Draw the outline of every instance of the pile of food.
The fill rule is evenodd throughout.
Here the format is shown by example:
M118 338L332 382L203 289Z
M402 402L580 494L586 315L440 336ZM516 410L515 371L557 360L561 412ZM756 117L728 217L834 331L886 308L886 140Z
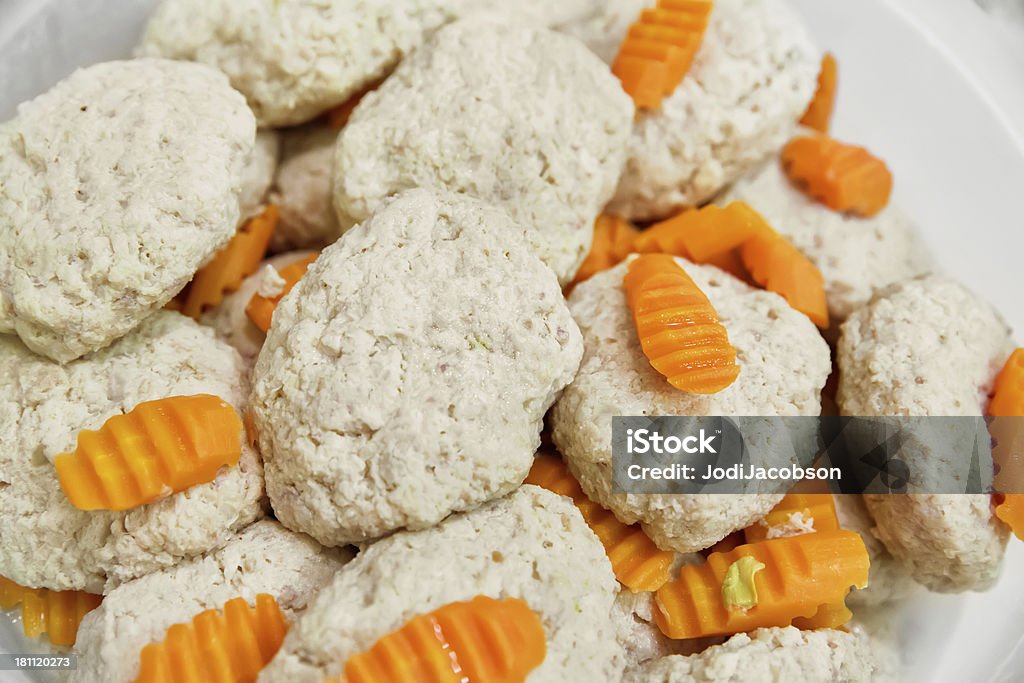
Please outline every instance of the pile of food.
M612 416L1024 415L1024 356L998 312L964 286L936 272L910 219L891 203L893 174L873 152L829 135L841 67L813 41L785 0L388 0L163 0L133 58L82 68L0 124L0 602L30 638L79 657L70 681L494 682L861 681L900 678L898 647L878 624L914 591L981 591L995 582L1011 529L1024 535L1024 500L1014 495L843 495L801 490L747 494L623 494L612 487Z

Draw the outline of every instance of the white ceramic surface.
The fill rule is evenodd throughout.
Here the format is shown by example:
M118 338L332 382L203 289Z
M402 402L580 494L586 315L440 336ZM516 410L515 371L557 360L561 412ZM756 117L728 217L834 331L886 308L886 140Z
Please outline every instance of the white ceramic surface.
M1018 35L984 23L981 13L969 0L794 0L819 42L839 55L841 82L835 135L869 146L889 162L897 178L896 200L918 219L929 245L943 267L997 304L1021 336L1024 331L1024 311L1018 255L1024 252L1024 220L1021 216L1024 187L1024 79L1024 44L1018 52L1003 51L1004 42ZM1024 592L1017 578L1024 575L1024 544L1012 540L1001 582L988 593L953 596L928 595L901 611L903 648L911 662L910 679L916 681L1024 681ZM43 90L77 66L128 55L155 0L0 0L0 121L10 117L17 103ZM0 620L0 652L23 652L31 650L12 625ZM28 681L22 675L0 671L2 683Z

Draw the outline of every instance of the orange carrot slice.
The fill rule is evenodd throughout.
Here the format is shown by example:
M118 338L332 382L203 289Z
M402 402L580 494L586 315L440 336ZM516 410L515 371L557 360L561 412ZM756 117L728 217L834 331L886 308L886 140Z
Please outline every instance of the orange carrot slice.
M829 327L829 317L823 276L816 266L801 252L782 236L770 229L751 238L740 247L741 258L752 279L760 286L781 296L795 309L806 315L821 329Z
M764 627L785 627L800 617L814 619L824 605L839 605L851 589L867 586L869 559L863 540L855 531L836 530L742 545L729 552L711 554L704 565L681 567L679 579L667 584L657 591L655 621L666 636L676 639L732 634ZM723 593L723 584L729 568L743 557L750 557L764 566L753 578L757 596L756 604L745 609L729 608Z
M766 221L745 202L735 201L724 207L709 205L699 209L687 210L669 219L656 224L641 233L634 241L633 250L639 253L663 253L682 257L697 263L706 263L738 247L753 237L772 230Z
M817 91L800 121L801 124L822 133L828 133L836 99L838 80L838 66L835 56L827 52L823 57L818 77Z
M181 623L171 626L162 642L149 644L141 651L139 676L135 679L136 683L240 683L255 681L259 672L274 656L284 639L288 626L283 614L272 595L258 594L253 608L241 597L228 601L222 610L207 610L194 617L191 623Z
M613 73L620 81L625 92L630 95L638 109L657 109L664 98L665 85L668 81L668 66L662 62L632 55L620 54L616 59L613 65Z
M752 282L784 296L791 305L809 316L821 327L828 327L828 315L823 277L813 263L775 232L764 219L746 203L737 200L724 207L709 205L699 209L685 211L642 232L633 241L633 251L640 253L662 253L682 257L697 263L714 265L742 280Z
M197 272L190 284L186 300L181 310L186 315L196 319L207 308L218 305L226 293L237 291L243 280L256 271L265 255L266 250L279 218L278 208L269 204L261 214L245 222L226 246L217 253L211 261Z
M46 589L32 589L21 586L0 576L0 609L9 610L21 605L22 628L26 636L33 639L45 634L53 645L70 647L75 644L78 628L82 620L87 613L100 605L102 596L79 591L53 591Z
M754 284L743 262L738 249L734 249L720 254L708 259L706 264L714 266L728 273L734 277L749 284Z
M703 40L713 5L712 1L698 0L659 0L656 9L645 10L629 30L612 68L613 73L619 78L626 93L632 97L637 107L651 109L659 107L663 99L677 88L689 70Z
M577 284L588 279L597 273L611 268L626 258L632 250L633 241L639 233L631 223L617 216L602 214L595 221L593 242L589 253L577 272L572 284Z
M298 282L305 274L309 267L317 258L319 254L313 254L301 260L284 267L278 273L285 280L285 284L280 294L275 297L269 298L255 293L246 307L246 314L256 327L265 332L269 330L274 312L279 302Z
M79 432L76 451L57 455L54 464L61 487L71 504L82 510L127 510L213 480L220 468L237 464L241 453L242 421L231 406L218 397L210 395L172 397L141 403L128 413L109 418L98 431L84 430Z
M1024 349L1018 348L1010 356L997 376L987 412L993 418L988 425L993 441L993 456L996 466L996 474L993 484L997 490L1019 490L1024 480L1024 436L1022 428L1024 424ZM995 515L1011 528L1017 537L1024 541L1024 494L1010 494L994 495Z
M723 390L735 381L740 370L736 362L736 352L729 342L727 331L720 323L716 312L707 297L671 256L663 254L645 254L631 262L623 283L642 349L653 367L678 389L697 394L711 394Z
M1011 355L998 375L994 384L993 395L988 407L988 414L994 416L1024 416L1024 348L1018 348Z
M660 550L638 524L628 525L621 522L609 511L589 499L578 482L560 458L548 455L541 455L536 458L525 483L535 485L572 499L586 522L601 542L610 561L614 575L621 583L634 592L648 592L656 590L668 581L674 557L673 552Z
M524 601L516 598L498 600L478 595L472 601L451 603L427 614L414 617L399 629L382 637L368 650L350 658L344 666L344 680L348 683L405 683L415 681L435 683L459 683L463 681L485 681L489 683L519 683L544 660L546 649L544 629L539 617Z
M799 535L787 532L800 523L810 527L816 532L832 531L840 529L833 496L829 494L788 494L760 521L746 528L744 534L747 543L752 543L783 535Z
M1019 540L1024 540L1024 494L997 494L994 502L996 503L995 512L996 517L1008 526Z
M837 629L849 622L853 615L843 600L841 602L822 605L812 617L799 617L793 620L792 625L803 630L830 629Z
M25 592L35 590L23 587L4 577L0 576L0 609L5 610L11 609L19 605Z
M807 195L835 211L850 213L864 217L874 216L887 206L892 190L893 182L892 175L883 161L873 156L864 148L845 144L824 135L795 138L784 148L781 157L783 167L790 180Z

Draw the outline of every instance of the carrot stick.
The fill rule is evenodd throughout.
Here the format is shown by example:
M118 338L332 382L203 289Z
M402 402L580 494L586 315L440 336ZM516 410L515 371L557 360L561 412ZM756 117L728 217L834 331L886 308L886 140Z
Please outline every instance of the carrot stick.
M285 284L280 294L273 298L264 297L258 293L253 295L246 308L247 317L260 329L265 333L269 330L274 312L279 302L298 282L304 275L310 266L317 258L319 254L313 254L301 260L288 265L277 273L285 280Z
M26 636L33 639L45 634L53 645L70 647L75 644L78 628L85 615L101 604L102 596L80 591L56 591L26 588L0 576L0 609L8 610L21 605L22 628Z
M801 124L822 133L828 133L836 99L838 80L838 66L835 56L827 52L823 57L818 77L818 84L816 93L800 121Z
M240 683L254 682L261 669L273 658L282 643L288 628L285 618L273 597L267 594L257 594L253 608L241 596L226 603L223 610L207 610L195 616L190 623L179 623L170 627L163 642L148 644L140 653L140 672L134 683L199 683L205 681Z
M436 683L458 683L462 681L476 681L492 683L521 683L546 657L545 633L541 620L522 599L514 598L497 600L479 595L470 601L450 603L430 613L414 617L399 629L380 638L369 650L351 657L344 666L344 680L348 683L406 683L412 681Z
M801 617L815 619L823 605L841 604L851 588L867 586L869 559L863 540L855 531L836 530L759 542L740 546L729 552L711 554L704 565L681 567L679 579L667 584L657 591L655 621L666 636L676 639L732 634L767 627L785 627ZM732 600L725 582L731 566L746 556L764 567L751 578L749 587L756 596L753 605L742 607ZM831 615L839 611L829 608Z
M198 271L190 284L186 300L181 311L196 320L205 309L218 305L223 299L225 293L236 291L246 277L256 272L263 258L279 217L276 206L270 205L264 209L263 213L247 221L225 247L215 255L212 261Z
M727 331L720 323L716 312L708 299L673 257L663 254L645 254L631 262L623 284L643 351L655 369L667 378L670 384L684 391L699 394L717 393L732 384L741 370L736 363L736 351L729 342Z
M783 167L790 180L802 191L810 197L836 211L867 217L874 216L887 206L892 191L893 179L884 162L872 155L864 148L844 144L824 135L795 138L784 148L781 157Z
M128 413L109 418L98 431L82 430L78 435L76 451L58 455L54 463L60 485L70 503L81 510L127 510L213 480L221 467L237 465L241 451L243 422L231 406L216 396L196 395L172 397L141 403Z
M548 455L541 455L536 458L525 483L532 484L571 498L586 522L599 538L611 563L613 572L619 581L633 592L648 592L656 590L667 582L674 557L673 552L660 550L638 524L628 525L621 522L609 511L589 499L578 482L560 458Z
M638 108L651 109L659 107L663 99L677 88L688 72L703 40L713 3L702 0L658 0L657 8L643 11L640 18L630 28L612 68L613 73L619 78L626 93L630 95Z

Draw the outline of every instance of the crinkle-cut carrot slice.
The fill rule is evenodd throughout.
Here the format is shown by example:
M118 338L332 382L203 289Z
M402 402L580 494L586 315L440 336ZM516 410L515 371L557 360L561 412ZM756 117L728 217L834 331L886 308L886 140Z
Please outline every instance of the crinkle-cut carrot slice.
M661 62L627 54L620 54L616 59L613 66L613 74L619 78L625 92L630 95L638 109L657 109L664 98L664 85L668 79L668 65Z
M987 411L991 418L988 425L993 445L992 453L996 471L993 486L996 491L1021 491L1024 486L1024 349L1018 348L1009 357L996 378ZM1024 540L1024 505L1021 501L1022 494L1011 493L997 499L996 515L1007 524L1020 539Z
M992 481L992 491L1013 494L1024 491L1024 417L1016 416L994 416L988 419L988 429L992 446L992 459L995 476Z
M754 284L744 265L738 249L734 249L715 256L707 260L705 264L714 266L740 280L750 284Z
M659 86L657 98L659 104L666 94L666 84L674 82L678 84L686 74L692 61L693 55L687 48L689 41L685 33L677 29L662 27L650 27L642 25L633 25L620 48L620 56L637 58L647 63L657 64L658 68L651 73L658 73L662 80ZM681 40L677 37L681 32L684 36Z
M688 72L703 41L713 4L710 0L659 0L656 8L643 11L640 17L630 28L611 70L620 80L624 89L633 99L636 106L642 109L653 109L659 107L663 99L677 88Z
M264 332L269 330L274 312L279 302L299 281L303 277L310 266L317 258L319 254L314 254L288 265L278 271L278 273L285 283L280 294L271 298L265 297L257 293L253 295L246 307L246 315L254 325Z
M22 616L23 630L28 637L33 638L45 634L54 645L71 647L75 644L78 628L82 620L88 612L98 607L102 600L102 596L79 591L51 591L42 589L24 597L22 603Z
M692 35L702 35L707 28L713 3L699 0L682 1L664 0L652 8L644 9L641 14L640 24L656 26L664 26L681 29Z
M838 80L838 66L836 58L830 53L826 53L823 57L819 73L816 92L806 111L800 120L801 124L822 133L828 133L836 99Z
M829 318L824 279L817 266L787 240L773 231L759 233L745 242L740 248L741 258L753 281L760 286L781 296L795 309L808 316L815 325L823 329L829 327Z
M812 617L800 617L793 620L792 625L802 630L833 629L837 629L849 622L853 615L843 600L839 602L822 605Z
M382 637L368 650L352 657L344 664L345 683L459 683L465 681L496 683L519 683L544 660L546 653L545 633L540 619L523 600L512 598L498 600L484 596L478 596L469 601L450 603L430 613L414 617L401 628Z
M14 608L20 604L24 595L36 589L26 588L4 577L0 576L0 609L7 610Z
M645 254L631 262L623 283L642 349L653 367L677 388L690 393L707 394L720 392L734 382L741 370L736 363L736 352L710 301L672 256L664 254Z
M1018 348L1011 355L998 375L994 384L993 394L988 407L988 414L992 416L1024 416L1024 348Z
M536 458L525 483L532 484L571 498L581 513L585 521L601 541L617 579L633 592L650 592L656 590L668 581L674 557L673 552L660 550L638 524L630 525L620 522L613 513L590 500L561 458L549 455L541 455Z
M885 163L864 148L845 144L825 135L796 137L782 150L781 159L783 168L790 180L808 196L836 211L867 217L874 216L887 206L892 192L893 178Z
M862 539L855 531L836 530L742 545L729 552L711 554L704 565L682 567L678 579L668 583L655 593L655 620L663 634L671 638L680 639L748 632L758 628L787 626L800 617L814 619L822 606L842 603L850 589L866 587L868 579L869 557ZM758 597L757 604L745 610L727 608L722 592L723 582L729 567L743 556L751 557L765 566L753 579Z
M810 527L815 532L833 531L840 528L834 500L832 494L787 494L763 519L746 528L744 534L747 543L753 543L773 537L799 535L801 526Z
M172 397L141 403L128 413L109 418L98 431L85 430L79 431L76 451L58 455L54 463L59 482L70 503L81 510L127 510L213 480L221 467L236 465L240 457L243 424L235 409L216 395L196 395Z
M80 591L53 591L46 589L32 589L21 586L0 576L0 609L9 610L21 605L22 628L26 636L33 639L45 634L53 645L70 647L75 644L78 627L86 614L97 607L102 602L102 596Z
M269 242L278 222L279 212L276 206L268 205L261 214L250 219L243 224L226 246L219 251L210 262L198 271L189 286L188 294L180 312L197 319L205 309L218 305L226 293L237 291L244 279L256 272L265 255Z
M995 505L995 516L1010 528L1018 539L1024 540L1024 494L997 494L994 501Z
M640 232L628 221L615 215L603 214L595 220L593 241L589 253L577 272L572 284L577 284L588 279L597 273L611 268L626 258L632 250L633 241Z
M271 594L257 594L253 608L241 596L227 602L222 610L207 610L194 617L190 623L181 623L171 626L162 642L149 644L141 651L139 676L135 679L136 683L242 683L255 681L260 670L271 660L283 642L288 626L284 616Z
M664 253L685 258L699 264L706 263L735 249L756 235L772 231L764 219L745 202L735 201L724 207L709 205L702 208L687 210L671 218L653 225L634 239L633 250L639 253Z

